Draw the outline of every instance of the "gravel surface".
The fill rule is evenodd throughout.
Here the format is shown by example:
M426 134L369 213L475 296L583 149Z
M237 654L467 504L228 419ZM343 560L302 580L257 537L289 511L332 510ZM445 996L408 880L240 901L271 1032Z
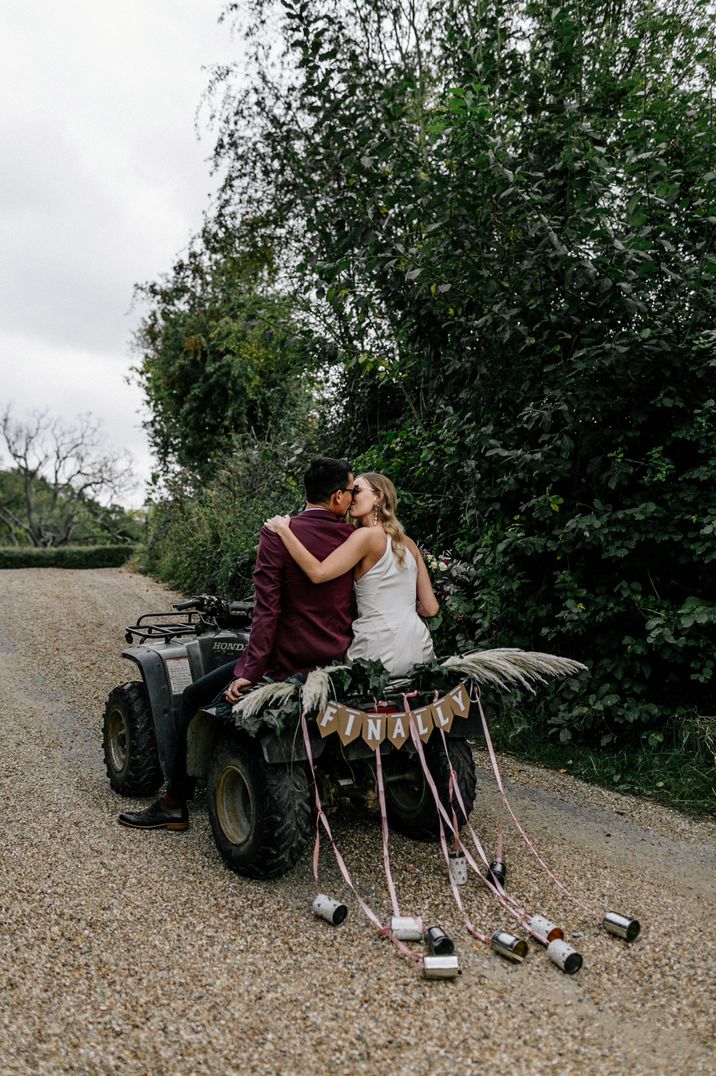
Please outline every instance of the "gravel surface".
M581 783L572 778L503 759L512 804L554 870L588 904L627 912L642 920L642 938L631 946L607 935L559 894L512 832L506 847L510 888L527 906L560 922L585 961L577 976L564 976L534 943L524 966L511 966L473 941L460 929L437 848L392 837L391 854L402 910L442 924L456 938L463 974L451 982L427 982L372 931L352 899L348 921L337 930L312 917L310 856L289 875L273 883L244 880L225 869L215 848L201 794L186 833L140 832L119 828L115 815L127 805L109 789L101 758L101 718L105 696L114 685L137 677L121 656L124 626L144 610L167 608L173 595L150 580L124 570L21 570L0 572L2 623L0 632L0 1073L228 1074L233 1073L477 1073L486 1068L510 1073L713 1073L714 944L713 939L715 827L657 806ZM332 825L360 890L381 915L389 915L377 818L353 811L336 816ZM478 750L479 789L473 819L488 847L493 844L498 806L484 753ZM492 899L473 882L461 891L475 923L488 931L509 925ZM335 896L347 893L327 849L321 857L324 888Z

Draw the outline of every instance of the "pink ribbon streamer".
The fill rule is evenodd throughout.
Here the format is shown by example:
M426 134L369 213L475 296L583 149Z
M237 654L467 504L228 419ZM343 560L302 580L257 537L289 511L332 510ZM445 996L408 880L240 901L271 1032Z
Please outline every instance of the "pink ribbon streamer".
M393 880L389 857L389 842L388 825L385 794L382 772L382 762L379 744L376 748L376 776L381 817L381 823L384 867L394 916L400 917L400 912L395 885Z
M523 916L518 913L492 883L482 873L468 849L460 842L459 831L453 824L440 800L439 794L433 778L426 761L422 744L408 703L407 696L403 696L405 710L408 718L410 733L418 756L422 766L424 775L433 796L439 820L445 823L449 831L453 833L468 863L485 887L490 890L507 912L519 921L522 926L526 926Z
M600 920L601 916L571 893L550 869L527 834L513 810L507 798L487 723L481 703L479 689L475 690L474 700L478 705L484 734L490 760L503 804L528 848L545 872L570 901L595 919Z
M469 820L468 813L465 807L456 773L449 755L447 741L444 730L440 729L444 750L450 769L451 782L450 786L451 796L453 788L465 821L465 823L476 850L489 871L489 862L485 851L474 828ZM529 915L523 906L509 893L505 890L498 878L493 878L493 884L499 895L511 904L516 914L520 917L520 921L526 926L529 920Z
M388 926L383 925L377 916L363 899L357 891L342 855L336 844L332 834L328 820L323 810L318 787L307 722L304 713L301 717L302 731L306 753L313 780L317 817L324 829L330 842L340 871L365 916L373 923L381 935L388 938L396 947L401 956L421 964L424 956L411 951L398 939L391 934ZM317 841L314 850L314 875L318 879L318 855L319 849L318 826L317 821Z

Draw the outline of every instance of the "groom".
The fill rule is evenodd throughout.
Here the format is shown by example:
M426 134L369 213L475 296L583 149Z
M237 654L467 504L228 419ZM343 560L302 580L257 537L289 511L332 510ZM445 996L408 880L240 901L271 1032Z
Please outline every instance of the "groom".
M226 700L233 703L266 674L279 680L297 672L304 673L343 657L352 639L351 623L352 571L321 585L312 584L288 554L278 536L264 528L261 532L254 576L255 605L248 647L240 659L220 667L194 682L183 692L181 713L177 724L174 753L167 772L168 781L166 794L142 812L122 812L119 823L132 828L185 830L188 825L187 800L192 783L186 773L187 728L197 710L210 703L223 688ZM354 529L341 521L351 504L353 475L347 462L320 456L312 461L304 476L307 508L291 520L291 528L313 555L322 560L347 539Z

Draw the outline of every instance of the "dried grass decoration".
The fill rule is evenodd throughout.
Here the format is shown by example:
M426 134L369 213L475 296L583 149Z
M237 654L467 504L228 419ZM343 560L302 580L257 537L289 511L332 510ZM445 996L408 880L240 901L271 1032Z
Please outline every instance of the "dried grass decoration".
M532 682L544 683L548 677L572 675L586 668L581 663L549 654L525 651L515 648L502 648L447 658L437 668L444 674L445 670L461 674L478 685L495 686L508 690L515 684L533 691ZM409 737L408 717L405 713L390 714L366 712L349 707L338 701L328 701L330 686L330 670L318 670L309 676L303 691L304 709L318 705L317 726L322 738L336 732L344 745L361 737L372 750L387 739L399 750ZM427 742L435 729L450 732L454 718L468 718L470 711L470 699L465 683L461 682L433 703L411 710L420 740Z
M442 662L442 667L465 675L478 684L496 686L508 690L515 684L534 692L531 681L546 682L547 677L570 676L587 668L582 663L546 653L525 651L515 648L500 648L451 657Z

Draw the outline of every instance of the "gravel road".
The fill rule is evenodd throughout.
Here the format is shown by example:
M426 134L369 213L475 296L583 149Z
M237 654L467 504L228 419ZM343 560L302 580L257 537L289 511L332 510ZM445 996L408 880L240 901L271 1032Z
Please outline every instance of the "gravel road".
M215 848L201 795L187 833L139 832L118 827L115 815L127 805L108 788L101 757L101 713L110 688L136 675L121 657L124 626L140 612L167 607L173 595L148 579L124 570L20 570L0 572L0 820L0 1073L164 1074L301 1073L473 1074L486 1069L514 1073L713 1073L715 825L509 760L502 760L513 805L557 874L588 904L625 911L642 920L642 938L631 946L607 935L559 894L512 833L506 842L510 889L531 908L564 924L567 938L585 957L577 976L564 976L535 944L524 966L511 966L475 943L460 929L436 847L392 838L393 867L404 913L441 923L457 940L463 974L451 982L427 982L370 929L353 900L348 921L337 930L311 917L312 881L309 858L281 881L258 883L227 872ZM335 817L334 828L360 891L381 914L389 915L376 818L353 812ZM484 754L478 751L479 789L473 819L489 846L494 838L497 803ZM474 922L489 931L508 925L490 897L472 883L462 891ZM325 849L321 866L327 891L345 896L334 862Z

